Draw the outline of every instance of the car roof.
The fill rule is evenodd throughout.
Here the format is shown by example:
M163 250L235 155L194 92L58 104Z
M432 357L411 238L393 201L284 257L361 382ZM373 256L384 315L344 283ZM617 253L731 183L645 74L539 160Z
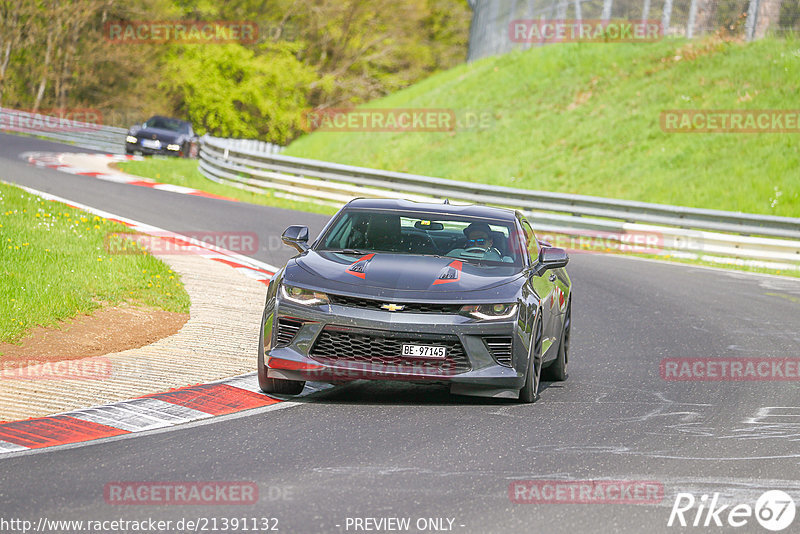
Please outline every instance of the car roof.
M449 204L429 202L421 202L398 199L383 199L359 198L351 201L343 208L390 210L430 214L434 213L446 215L454 215L508 221L515 221L515 211L509 209L472 204L468 205Z
M184 120L173 117L169 117L160 115L155 115L146 120L145 122L155 119L163 119L167 120L178 121L178 122L191 125L192 124L188 121Z

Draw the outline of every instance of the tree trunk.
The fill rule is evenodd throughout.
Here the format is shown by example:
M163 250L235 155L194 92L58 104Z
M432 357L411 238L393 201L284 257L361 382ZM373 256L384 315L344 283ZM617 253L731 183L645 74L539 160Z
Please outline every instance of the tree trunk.
M54 41L52 32L48 32L45 55L43 63L39 85L36 92L34 104L32 110L33 114L37 112L41 104L47 84L47 79L49 75L49 69L51 60L53 43Z
M771 26L776 27L779 21L782 0L761 0L759 6L754 35L754 39L760 39L764 37Z
M5 46L2 59L0 59L0 107L2 107L2 103L4 84L5 75L9 61L11 52L11 44L9 41Z
M664 5L662 12L662 33L664 36L668 35L670 27L671 21L671 17L673 6L672 0L665 0Z
M697 11L693 35L697 36L707 32L716 30L714 26L714 17L716 16L717 0L697 0Z

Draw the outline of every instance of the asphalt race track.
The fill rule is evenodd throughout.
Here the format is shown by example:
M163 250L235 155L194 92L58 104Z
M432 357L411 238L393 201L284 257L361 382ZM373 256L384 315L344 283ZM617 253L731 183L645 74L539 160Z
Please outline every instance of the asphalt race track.
M800 381L667 381L660 377L660 362L666 358L741 357L798 358L800 354L800 281L601 255L574 254L568 267L575 287L569 380L542 386L541 401L529 406L498 400L450 396L444 387L356 382L279 405L175 428L0 458L0 506L4 518L67 520L160 519L277 518L277 531L289 533L362 532L371 524L353 518L410 518L410 532L433 532L439 523L417 523L418 519L444 518L441 527L464 533L517 532L629 532L709 531L766 532L752 516L743 527L667 527L676 493L691 493L697 499L719 493L719 503L753 505L763 492L776 489L800 496ZM306 224L318 233L327 217L165 192L31 167L18 156L25 151L80 151L74 147L0 134L0 178L177 232L196 230L257 232L262 243L257 259L279 266L293 254L276 239L288 224ZM117 481L243 481L256 483L261 497L256 505L223 506L109 505L104 498L104 486ZM660 504L513 503L508 494L511 482L530 479L648 481L663 485L664 497ZM693 522L697 505L684 516ZM719 516L725 522L730 507Z

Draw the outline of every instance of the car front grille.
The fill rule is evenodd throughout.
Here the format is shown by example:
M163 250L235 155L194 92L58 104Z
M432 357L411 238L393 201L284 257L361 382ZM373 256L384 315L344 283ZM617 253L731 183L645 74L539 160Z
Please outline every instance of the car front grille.
M412 334L405 333L364 331L327 326L318 337L310 352L310 358L329 365L345 364L370 372L408 374L419 373L425 375L449 376L469 371L471 366L458 336L446 335ZM447 347L445 359L434 359L407 357L402 356L402 344L430 345Z
M496 361L501 365L510 366L512 365L512 337L497 337L485 337L484 340L490 352Z
M290 344L302 326L302 322L290 319L279 318L276 336L276 347L286 346Z
M390 304L395 304L399 306L403 306L403 310L395 310L399 312L412 313L456 314L458 314L461 308L460 304L415 303L390 303L385 301L356 297L328 294L331 303L342 306L368 309L381 310L383 305Z

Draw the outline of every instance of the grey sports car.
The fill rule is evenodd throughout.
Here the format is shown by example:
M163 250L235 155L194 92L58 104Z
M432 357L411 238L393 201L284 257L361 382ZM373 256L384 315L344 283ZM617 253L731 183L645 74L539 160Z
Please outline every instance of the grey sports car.
M281 239L300 253L271 278L262 320L258 362L259 385L265 393L300 394L306 381L343 382L360 379L447 383L452 393L517 399L533 403L538 397L539 381L566 379L571 322L571 283L565 268L569 260L566 251L539 243L529 222L520 212L492 207L425 203L388 199L356 199L345 205L328 223L311 246L306 226L289 226Z

